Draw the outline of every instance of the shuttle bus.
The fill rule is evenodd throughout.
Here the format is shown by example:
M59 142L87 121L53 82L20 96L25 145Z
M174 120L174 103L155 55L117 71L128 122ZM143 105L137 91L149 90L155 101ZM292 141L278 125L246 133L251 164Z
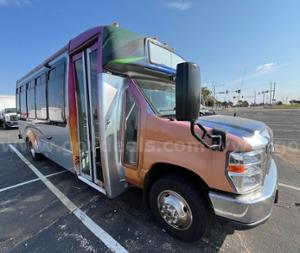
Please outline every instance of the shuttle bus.
M273 133L264 123L242 118L216 115L200 117L200 101L201 93L199 67L183 58L166 44L160 42L155 38L144 36L121 28L117 25L93 27L72 39L61 49L17 81L16 92L19 132L19 137L23 138L33 159L37 160L46 157L74 173L79 179L110 198L116 197L131 187L138 187L143 189L144 200L149 206L159 224L175 237L187 241L196 241L204 234L211 213L247 227L255 226L265 221L271 214L273 205L277 198L277 169L271 155L273 147Z

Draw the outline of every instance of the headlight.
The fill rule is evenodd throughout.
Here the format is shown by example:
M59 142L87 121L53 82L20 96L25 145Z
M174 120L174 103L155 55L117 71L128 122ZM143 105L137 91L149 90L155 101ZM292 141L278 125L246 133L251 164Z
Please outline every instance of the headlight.
M263 183L264 172L265 158L265 150L263 149L253 151L249 152L233 152L229 154L229 158L228 162L227 173L237 192L241 194L248 193L257 189L261 187Z

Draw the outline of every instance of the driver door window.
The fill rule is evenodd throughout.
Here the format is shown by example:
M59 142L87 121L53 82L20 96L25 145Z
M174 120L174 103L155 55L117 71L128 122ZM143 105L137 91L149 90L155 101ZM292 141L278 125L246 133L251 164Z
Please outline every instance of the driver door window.
M124 141L125 143L124 148L125 146L124 162L127 164L132 165L136 165L137 163L137 146L138 124L138 111L139 113L138 107L133 98L131 94L127 91L126 94L125 127L125 136Z

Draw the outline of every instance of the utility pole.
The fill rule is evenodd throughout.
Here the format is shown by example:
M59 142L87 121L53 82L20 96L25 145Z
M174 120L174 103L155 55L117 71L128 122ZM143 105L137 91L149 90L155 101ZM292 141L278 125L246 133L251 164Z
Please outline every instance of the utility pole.
M265 104L265 102L268 103L268 98L269 100L268 93L271 91L267 90L265 90L260 93L263 94L263 104ZM271 97L271 94L270 95Z
M222 86L225 84L217 84L217 82L213 81L211 82L213 93L213 97L215 101L214 102L214 106L213 106L215 109L215 103L217 102L216 93L217 95L216 91L216 87Z
M256 91L254 91L254 105L256 105Z
M275 99L275 92L276 82L274 82L273 85L274 85L273 92L273 96L272 100L274 103Z
M238 100L240 100L241 92L242 91L245 79L247 70L246 66L245 68L241 82L241 84L238 95Z
M269 97L270 105L272 104L272 96L273 86L273 82L271 82L270 85L270 93Z

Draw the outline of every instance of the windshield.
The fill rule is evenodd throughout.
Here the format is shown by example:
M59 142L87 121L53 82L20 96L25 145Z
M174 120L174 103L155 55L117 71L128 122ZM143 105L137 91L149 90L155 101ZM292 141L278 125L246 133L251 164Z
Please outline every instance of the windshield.
M6 108L5 111L5 113L16 113L16 108Z
M174 115L175 113L175 83L169 82L171 81L154 80L138 79L137 81L139 85L142 89L147 99L152 106L157 112L158 113L162 115Z

